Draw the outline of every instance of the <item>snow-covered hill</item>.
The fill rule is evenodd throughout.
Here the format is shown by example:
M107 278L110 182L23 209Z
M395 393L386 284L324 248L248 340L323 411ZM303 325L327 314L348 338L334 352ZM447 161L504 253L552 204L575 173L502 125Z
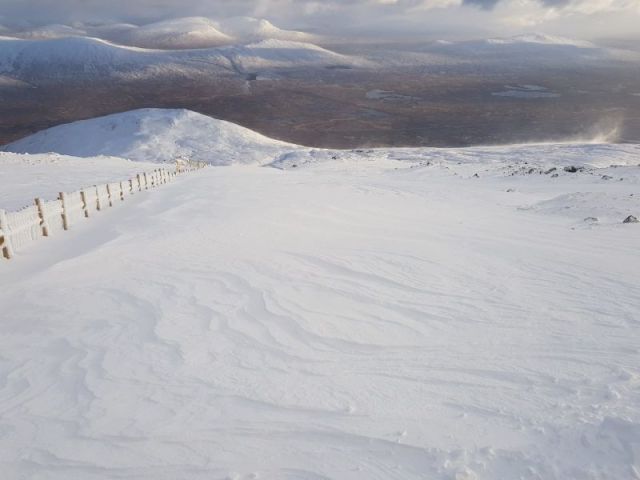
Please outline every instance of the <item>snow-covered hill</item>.
M313 43L318 40L318 36L299 31L282 29L265 19L242 16L218 20L204 17L182 17L141 25L118 23L97 25L76 23L72 25L50 24L28 29L21 29L14 31L0 25L0 31L17 38L28 39L53 39L74 36L88 36L132 46L155 49L177 49L206 48L237 43L250 43L268 39L296 41Z
M101 39L82 37L73 37L44 40L28 40L0 37L0 75L9 74L17 80L44 82L61 79L86 81L111 77L131 77L136 78L147 75L159 76L166 74L191 76L198 75L213 76L246 75L241 66L251 69L252 74L281 69L304 68L315 67L320 68L337 65L368 65L363 60L338 54L308 43L274 40L268 40L249 45L191 50L156 50L122 46Z
M613 60L617 59L616 52L587 42L539 34L531 34L502 38L493 38L454 42L439 42L426 46L423 51L443 55L453 59L458 58L476 62L496 62L507 66L523 64L531 67L535 65L572 65Z
M224 53L233 61L234 65L244 71L259 72L271 69L285 68L293 68L303 66L320 68L330 66L369 66L373 65L365 60L336 53L313 44L286 40L278 40L270 39L243 46L225 48Z
M83 78L90 79L107 76L115 72L123 73L143 71L153 65L171 66L171 57L164 55L160 56L154 52L115 45L103 40L81 37L70 37L48 40L24 40L0 38L0 73L9 74L15 78L26 80L42 80Z
M218 21L219 28L226 33L240 40L253 42L267 39L307 42L313 42L317 41L317 36L304 32L281 29L266 19L262 19L244 16L246 17L234 17Z
M571 46L581 48L596 48L594 44L590 42L539 33L534 33L530 34L525 34L508 37L502 37L487 39L485 43L499 45L528 44L532 44L552 46Z
M201 17L190 17L168 20L146 25L127 31L118 37L119 41L126 44L145 48L158 49L182 49L207 48L231 44L235 40L217 29L214 21Z
M74 36L86 36L87 34L86 30L62 24L52 24L43 26L14 33L15 37L26 39L37 39L41 40L50 39L62 38Z
M228 122L185 110L142 109L54 127L5 146L4 151L23 153L41 153L52 152L80 157L92 157L103 155L126 158L137 161L172 162L179 158L201 161L216 165L226 165L236 163L266 163L284 152L295 150L296 146L270 139L250 130Z
M345 151L297 150L280 156L273 169L254 165L203 169L154 191L145 191L61 235L42 239L9 263L0 261L0 456L3 478L90 479L231 479L632 480L640 469L640 323L640 274L638 268L640 224L622 224L626 215L640 216L640 146L584 144L453 149L394 149ZM58 131L59 141L73 140L75 149L96 141L99 148L161 156L167 151L231 151L238 142L237 160L254 151L267 158L282 147L277 142L186 113L135 112L116 122L105 119ZM33 197L81 187L105 166L126 177L133 164L106 158L48 160L0 153L0 208L22 195L29 204ZM51 131L40 139L54 147Z

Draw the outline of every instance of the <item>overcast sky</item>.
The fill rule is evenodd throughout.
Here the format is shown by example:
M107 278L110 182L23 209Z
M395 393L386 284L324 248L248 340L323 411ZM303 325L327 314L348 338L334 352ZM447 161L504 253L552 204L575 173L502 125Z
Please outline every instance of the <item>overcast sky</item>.
M180 16L205 16L215 18L244 15L266 18L279 26L311 30L321 33L364 36L399 35L450 38L466 38L484 35L510 35L533 31L588 39L608 37L637 36L640 29L640 0L325 0L321 1L309 0L0 0L0 25L88 22L131 22L137 24Z

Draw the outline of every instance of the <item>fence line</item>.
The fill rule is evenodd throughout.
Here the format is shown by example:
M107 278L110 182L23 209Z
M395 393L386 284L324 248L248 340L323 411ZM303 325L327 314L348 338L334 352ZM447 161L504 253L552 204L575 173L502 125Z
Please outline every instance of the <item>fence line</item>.
M175 171L162 168L140 174L125 181L96 185L73 192L60 192L57 200L45 201L36 197L34 204L17 211L10 212L0 209L0 258L10 259L23 248L41 237L48 237L61 231L65 231L87 218L91 218L94 213L108 208L143 190L154 188L173 181L178 175L203 168L205 163L177 160Z

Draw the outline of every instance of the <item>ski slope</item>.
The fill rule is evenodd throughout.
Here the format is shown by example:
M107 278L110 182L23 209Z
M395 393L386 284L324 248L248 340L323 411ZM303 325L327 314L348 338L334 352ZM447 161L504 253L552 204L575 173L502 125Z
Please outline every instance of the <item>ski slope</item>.
M640 213L638 145L549 145L455 150L412 149L335 152L299 150L255 164L209 168L154 191L144 192L64 235L44 239L10 262L0 262L0 462L5 478L70 479L336 479L533 480L636 479L640 470L640 224L621 224L623 216ZM10 170L1 182L11 186ZM568 165L585 169L567 173Z

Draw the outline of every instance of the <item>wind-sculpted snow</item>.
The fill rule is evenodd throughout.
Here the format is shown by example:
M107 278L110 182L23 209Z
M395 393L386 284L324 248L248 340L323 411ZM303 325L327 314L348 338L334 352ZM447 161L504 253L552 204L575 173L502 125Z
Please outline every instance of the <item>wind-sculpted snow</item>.
M611 207L637 214L640 204L618 201L638 194L637 146L582 145L452 150L333 152L332 157L276 168L245 166L205 169L152 193L137 195L126 209L111 210L63 237L53 237L11 262L0 263L0 461L6 478L81 479L209 479L214 478L535 480L634 479L640 469L640 363L638 251L640 228L609 219L583 222L581 210L567 217L560 202L574 202L579 192L605 195Z

